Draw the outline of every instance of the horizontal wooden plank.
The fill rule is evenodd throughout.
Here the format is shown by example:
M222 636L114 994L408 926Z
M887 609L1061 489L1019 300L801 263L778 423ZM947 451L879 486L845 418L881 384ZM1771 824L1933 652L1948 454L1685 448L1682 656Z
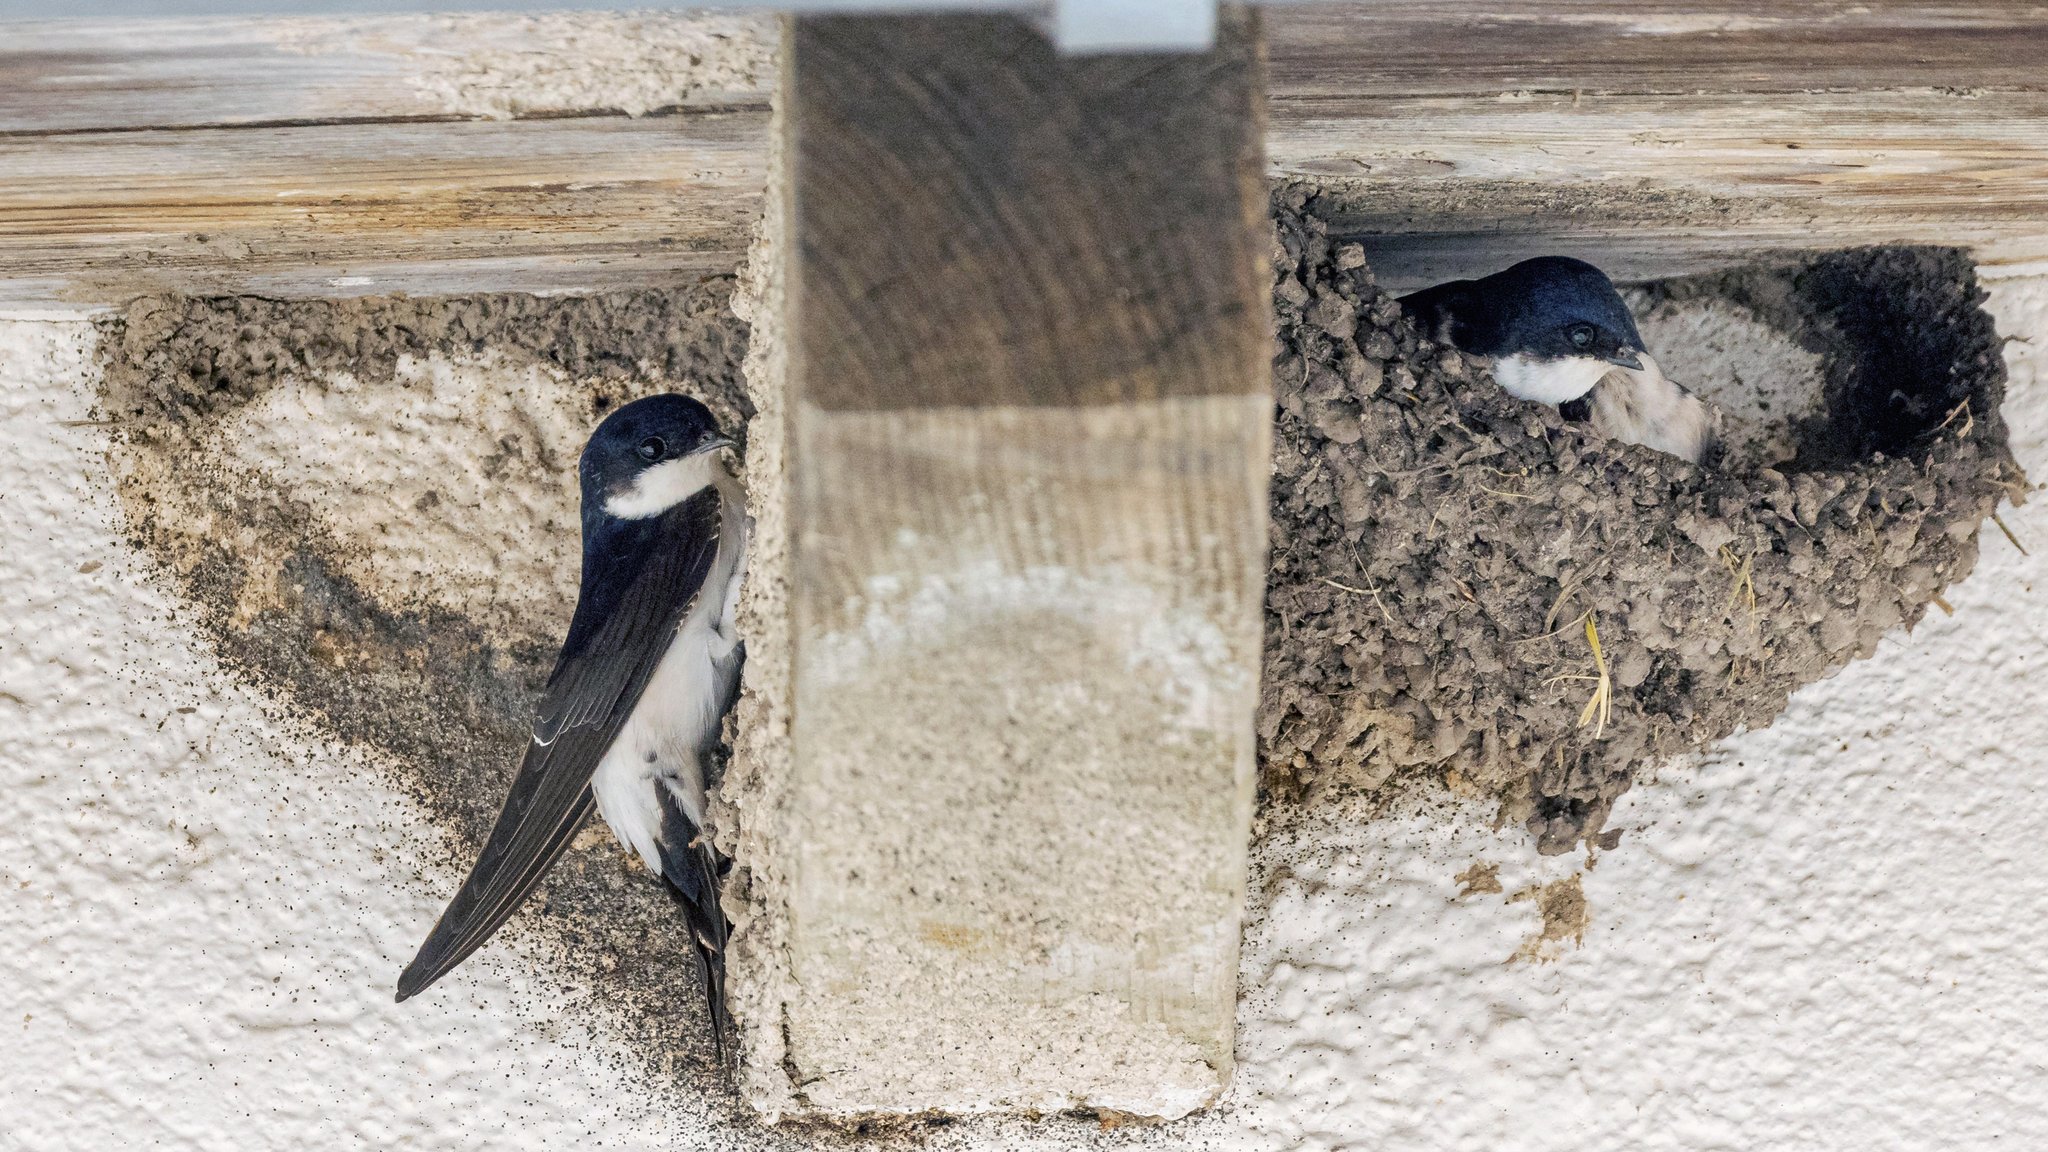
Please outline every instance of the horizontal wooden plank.
M1306 3L1272 8L1268 16L1272 92L1276 97L1489 94L1520 91L1635 93L1792 92L1885 88L2040 88L2048 84L2048 18L2033 0L1978 0L1968 4L1902 0L1374 0L1369 3Z
M775 34L772 19L758 14L660 13L489 13L336 18L59 21L0 25L0 133L70 132L133 128L343 120L539 116L765 104L774 73Z
M424 282L447 283L459 266L501 289L549 290L657 280L733 269L743 254L765 178L765 113L749 110L645 119L597 118L519 122L397 123L0 138L0 304L61 298L97 304L154 289L333 293L423 290Z
M454 287L557 290L638 283L734 265L760 200L773 29L757 16L576 14L9 24L0 50L0 306L115 299L160 286L308 293ZM1682 268L1759 246L1917 241L1971 244L1992 261L2048 259L2048 22L2038 4L1768 0L1753 4L1602 0L1383 1L1278 6L1268 12L1272 170L1346 184L1350 228L1375 238L1375 264L1395 283L1465 272L1540 247L1585 251L1639 275ZM635 121L612 113L669 110Z
M1644 274L1758 245L1812 246L1904 241L1967 244L2002 260L2033 260L2048 253L2048 92L2010 91L1975 97L1922 90L1810 94L1771 100L1728 94L1669 96L1533 96L1509 100L1442 97L1274 100L1268 149L1277 173L1342 181L1350 207L1344 226L1358 233L1405 237L1375 246L1376 263L1394 280L1468 272L1465 258L1496 264L1498 255L1577 238Z
M773 82L774 26L759 14L668 12L426 15L272 19L233 18L12 23L0 27L0 133L335 119L547 115L765 103ZM1553 92L1624 93L1781 92L1879 88L2040 88L2048 85L2048 22L2039 3L2004 0L1963 5L1922 1L1766 0L1760 3L1702 0L1378 0L1278 5L1268 12L1271 95L1276 99Z

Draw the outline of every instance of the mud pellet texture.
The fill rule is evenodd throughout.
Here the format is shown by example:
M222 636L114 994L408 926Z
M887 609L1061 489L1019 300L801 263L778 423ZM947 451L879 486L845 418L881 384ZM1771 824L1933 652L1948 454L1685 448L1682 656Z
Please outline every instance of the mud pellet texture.
M1980 522L2025 482L2004 444L2000 346L1966 257L1951 249L1887 248L1825 254L1750 279L1746 304L1769 311L1827 359L1827 416L1797 430L1796 460L1739 474L1714 474L1644 448L1603 441L1561 420L1553 409L1508 397L1476 365L1420 336L1376 284L1358 246L1333 240L1319 214L1319 189L1295 184L1276 191L1275 446L1266 659L1259 725L1267 802L1285 804L1328 788L1370 791L1432 773L1460 792L1493 794L1547 853L1614 839L1604 826L1612 804L1645 765L1775 719L1793 690L1871 652L1885 631L1917 622L1933 598L1972 569Z

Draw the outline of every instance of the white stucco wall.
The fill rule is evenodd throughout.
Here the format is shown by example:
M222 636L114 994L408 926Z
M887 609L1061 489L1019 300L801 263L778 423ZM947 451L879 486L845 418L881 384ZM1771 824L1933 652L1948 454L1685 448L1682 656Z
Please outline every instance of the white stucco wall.
M1979 569L1913 635L1894 635L1877 656L1801 693L1773 729L1740 737L1634 791L1610 824L1627 829L1621 848L1598 858L1539 859L1521 830L1493 831L1488 807L1443 795L1379 817L1327 807L1263 830L1242 973L1238 1079L1220 1109L1162 1129L1104 1128L1071 1120L979 1119L924 1134L925 1147L1071 1148L1088 1145L1406 1150L2026 1148L2048 1146L2048 878L2033 862L2048 825L2048 500L2004 514L2034 559L1987 524ZM365 757L339 749L223 672L123 537L99 426L66 424L92 415L91 329L78 319L0 320L0 701L10 737L0 768L0 1100L0 1149L749 1147L806 1145L808 1137L736 1126L726 1110L627 1077L624 1038L564 1026L558 1013L521 999L551 955L515 928L424 1000L391 1005L391 980L459 876L440 873L432 827ZM2013 377L2007 411L2021 463L2048 477L2048 268L1991 283ZM1541 901L1516 895L1575 877L1585 902L1583 936L1542 939ZM1456 895L1475 861L1496 865L1501 891Z

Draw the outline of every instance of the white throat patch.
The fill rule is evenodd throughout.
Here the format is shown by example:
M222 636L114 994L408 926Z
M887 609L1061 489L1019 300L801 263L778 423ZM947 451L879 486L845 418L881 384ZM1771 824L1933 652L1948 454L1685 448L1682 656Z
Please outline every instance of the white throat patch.
M718 469L722 468L717 451L701 451L653 466L640 473L631 488L607 494L604 511L614 518L631 520L657 516L701 491L712 483Z
M1555 405L1579 398L1592 389L1615 366L1593 357L1574 357L1551 360L1537 360L1522 353L1497 359L1493 366L1494 378L1508 393L1519 398Z

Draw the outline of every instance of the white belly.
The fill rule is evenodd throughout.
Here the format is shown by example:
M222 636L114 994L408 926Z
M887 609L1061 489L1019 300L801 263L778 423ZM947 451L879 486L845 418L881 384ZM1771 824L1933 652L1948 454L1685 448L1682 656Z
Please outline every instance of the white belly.
M677 632L634 709L595 772L592 783L599 811L622 844L637 854L658 875L662 869L659 842L662 825L661 789L668 791L697 829L704 827L706 803L702 750L714 743L728 700L720 663L730 658L736 643L733 616L746 535L743 515L726 517L718 551L699 598ZM743 507L736 489L721 493L736 513Z

